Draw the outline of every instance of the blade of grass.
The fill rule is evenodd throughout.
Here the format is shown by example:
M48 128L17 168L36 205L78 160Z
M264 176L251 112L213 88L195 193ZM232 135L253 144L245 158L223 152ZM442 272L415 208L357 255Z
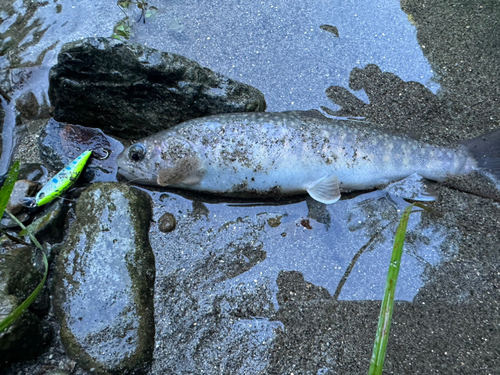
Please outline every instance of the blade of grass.
M17 180L19 169L19 160L16 160L11 168L2 188L0 190L0 218L2 217L9 200L14 187L14 185Z
M3 331L19 317L25 309L29 307L34 301L42 289L47 277L48 271L48 261L46 257L45 253L42 247L38 241L33 235L29 234L30 237L34 244L41 250L43 257L43 261L45 269L44 276L39 284L26 300L22 303L14 310L4 319L0 323L0 333ZM23 229L27 228L12 214L8 211L6 211L11 217Z
M397 229L385 288L385 292L381 307L378 325L368 375L380 375L382 373L389 333L393 309L396 286L398 278L403 247L409 216L414 205L412 204L405 208Z
M24 302L22 303L4 319L0 323L0 333L3 331L19 317L25 309L29 307L36 298L43 287L48 273L48 262L42 247L33 235L30 234L30 237L33 242L42 252L45 271L42 280L36 288ZM13 165L4 184L0 190L0 217L2 217L5 211L21 228L25 229L25 226L13 215L5 209L7 205L14 187L14 185L17 180L19 169L19 161L16 161Z

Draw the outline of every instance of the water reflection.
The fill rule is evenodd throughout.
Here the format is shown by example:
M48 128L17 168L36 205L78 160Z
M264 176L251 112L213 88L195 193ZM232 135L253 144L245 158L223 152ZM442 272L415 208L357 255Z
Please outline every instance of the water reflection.
M156 21L135 26L135 36L133 40L155 48L181 54L225 75L252 85L265 93L269 111L278 111L300 109L306 110L329 104L324 95L324 89L332 85L348 87L348 74L353 68L375 63L383 70L393 72L406 81L412 80L424 84L435 92L439 86L432 80L433 72L417 43L414 27L401 10L398 2L386 2L383 7L370 1L352 2L317 0L313 2L265 1L257 2L203 2L203 6L196 0L170 2L167 6L159 6L160 12ZM329 26L329 30L336 30L339 37L325 30L325 25Z
M383 193L376 191L347 200L342 200L332 205L319 207L309 200L287 205L275 206L232 206L188 200L170 193L167 199L162 193L151 192L155 205L155 221L168 211L176 217L177 227L172 233L164 234L154 225L150 235L159 271L158 279L167 277L181 267L201 261L213 263L213 257L222 263L216 267L223 275L216 277L220 285L213 288L229 289L241 283L251 285L264 279L277 280L279 273L285 271L295 271L301 273L306 281L326 289L331 295L340 300L377 300L382 298L396 228L401 214L408 203L398 198L389 198ZM427 269L452 258L457 253L459 237L457 230L437 222L439 218L425 213L415 213L410 216L407 241L401 267L400 280L395 299L411 301L423 285ZM277 287L275 282L271 282L272 300L277 309L276 299ZM235 261L234 256L241 258Z
M49 66L54 65L58 51L64 43L85 37L96 36L111 36L113 25L123 17L115 2L111 0L95 2L53 2L44 2L20 0L14 1L3 1L1 17L4 22L0 24L0 68L16 68L42 65Z

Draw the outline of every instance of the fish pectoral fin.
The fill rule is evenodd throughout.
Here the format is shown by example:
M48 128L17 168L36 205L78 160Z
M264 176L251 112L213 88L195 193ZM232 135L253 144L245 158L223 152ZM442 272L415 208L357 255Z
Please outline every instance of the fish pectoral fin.
M186 176L183 181L181 181L182 184L187 185L194 185L200 183L204 176L204 170L202 170L200 169Z
M172 184L172 181L170 168L168 169L161 169L158 171L157 178L157 184L160 186L167 186Z
M159 186L182 185L194 185L200 182L204 176L204 170L200 166L201 162L199 158L195 157L185 157L178 161L178 163L174 166L169 168L159 169L157 176L157 183Z
M336 175L331 176L322 178L314 183L307 191L312 198L322 203L327 204L331 204L337 202L340 198L340 188L338 179Z
M157 179L157 183L159 186L184 185L194 185L198 183L202 180L204 175L203 171L192 171L189 173L183 173L179 171L174 168L169 168L167 169L162 169L158 171Z

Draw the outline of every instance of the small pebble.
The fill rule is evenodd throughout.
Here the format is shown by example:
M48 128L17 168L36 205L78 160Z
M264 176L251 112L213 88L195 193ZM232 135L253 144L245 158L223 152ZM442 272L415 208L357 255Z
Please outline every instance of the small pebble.
M173 214L166 212L166 213L162 215L158 221L158 226L159 230L165 233L170 232L174 230L176 226L176 220Z

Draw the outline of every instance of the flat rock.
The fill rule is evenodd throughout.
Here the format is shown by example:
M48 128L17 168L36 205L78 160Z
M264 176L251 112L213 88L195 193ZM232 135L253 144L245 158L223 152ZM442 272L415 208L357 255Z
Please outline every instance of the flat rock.
M152 357L154 338L153 291L155 272L154 257L148 241L148 233L151 217L150 200L145 194L128 186L110 183L96 183L82 194L76 206L76 217L60 255L56 266L54 307L61 324L60 336L68 356L76 361L83 369L97 373L118 374L141 373L147 369Z
M58 63L50 71L49 97L54 109L54 118L58 121L100 128L107 133L126 138L143 137L161 131L186 120L218 113L264 111L266 106L263 94L253 87L230 79L201 66L197 63L182 56L111 38L88 38L63 45L58 57Z
M40 156L44 163L52 169L57 171L62 169L72 161L78 157L84 151L89 149L93 151L92 156L88 161L82 176L89 182L111 182L116 181L116 172L117 170L116 159L123 149L122 144L113 138L106 135L99 129L91 128L59 122L51 118L43 128L38 140L39 146Z

